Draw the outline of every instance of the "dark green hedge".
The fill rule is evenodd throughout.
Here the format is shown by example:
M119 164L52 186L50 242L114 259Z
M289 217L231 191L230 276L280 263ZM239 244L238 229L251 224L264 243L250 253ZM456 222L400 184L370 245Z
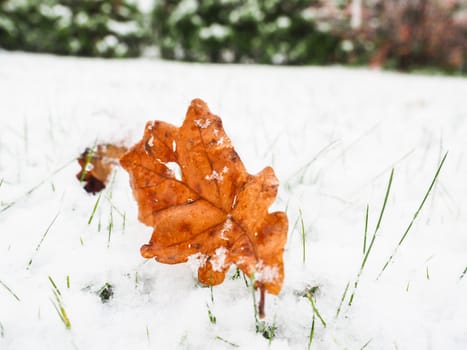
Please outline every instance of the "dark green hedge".
M331 31L332 25L315 19L309 9L318 1L292 0L285 1L275 0L208 0L204 1L186 0L179 1L169 0L159 0L153 14L154 32L163 58L208 62L254 62L270 64L320 64L340 61L344 53L341 47L341 39Z
M10 50L20 50L36 52L45 52L66 55L111 57L127 57L140 55L144 43L147 38L144 17L133 3L124 0L116 1L94 0L42 0L0 0L0 47Z

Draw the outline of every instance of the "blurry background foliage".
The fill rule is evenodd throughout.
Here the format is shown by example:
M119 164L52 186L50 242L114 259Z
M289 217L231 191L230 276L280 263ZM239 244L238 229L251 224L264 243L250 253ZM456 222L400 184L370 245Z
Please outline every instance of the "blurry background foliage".
M53 53L64 55L118 57L137 56L141 54L143 46L147 39L147 25L143 15L133 1L77 0L0 0L0 46L6 49Z
M230 62L276 64L330 64L335 63L380 66L403 70L424 69L436 69L456 73L467 73L467 0L203 0L44 0L0 0L0 47L10 50L19 50L83 56L120 57L139 56L155 48L162 58L201 62ZM142 12L141 2L153 4Z

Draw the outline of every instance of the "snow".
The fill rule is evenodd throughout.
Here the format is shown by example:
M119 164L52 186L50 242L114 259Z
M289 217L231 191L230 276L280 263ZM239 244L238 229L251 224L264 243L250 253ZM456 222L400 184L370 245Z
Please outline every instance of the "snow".
M308 299L302 296L306 288L318 286L313 298L328 327L317 321L311 349L360 349L367 343L366 349L466 349L467 277L460 278L466 267L467 245L467 80L459 78L408 75L337 67L282 67L185 64L144 59L122 61L82 59L0 52L0 281L19 297L19 301L0 283L0 349L233 349L231 342L241 349L306 349L314 312ZM92 215L98 197L84 193L75 176L79 169L74 159L86 148L101 142L125 142L128 146L141 139L146 121L157 119L180 126L192 98L204 98L215 115L223 117L223 125L249 172L254 174L271 164L280 182L279 194L272 210L287 210L290 228L285 254L285 282L279 296L266 295L266 322L277 325L276 337L270 342L255 331L252 295L242 279L231 279L235 271L230 271L224 283L213 288L213 303L210 288L202 288L196 281L196 267L191 264L166 265L141 258L138 248L149 241L152 230L137 221L137 210L125 172L118 169ZM395 174L381 226L361 277L351 306L346 305L361 263L366 208L369 204L368 242L374 233L392 167ZM395 258L379 279L375 279L413 217L445 152L450 151L438 180ZM59 289L72 328L66 329L52 305L53 293L50 275ZM114 296L104 305L96 293L107 282L113 286ZM339 316L335 315L347 283L349 290ZM303 258L300 212L302 212L306 252ZM210 323L207 304L218 322Z
M263 261L261 260L257 263L255 277L258 281L269 283L267 282L272 282L278 278L279 278L279 273L278 268L277 266L273 266L265 265Z
M222 271L224 268L227 255L227 249L224 247L220 247L215 250L215 255L211 258L210 262L212 266L213 271Z
M210 175L206 175L205 179L210 181L215 180L219 182L222 182L224 178L223 175L227 173L228 172L228 168L224 166L224 167L221 172L218 172L215 170L214 169Z
M229 239L225 234L231 231L232 227L232 225L231 214L227 215L227 218L220 232L220 238L224 240L229 240ZM234 202L236 198L235 196L234 200ZM233 206L232 207L233 209Z
M195 120L194 121L196 126L197 126L202 129L208 128L210 126L211 122L209 119L197 119Z

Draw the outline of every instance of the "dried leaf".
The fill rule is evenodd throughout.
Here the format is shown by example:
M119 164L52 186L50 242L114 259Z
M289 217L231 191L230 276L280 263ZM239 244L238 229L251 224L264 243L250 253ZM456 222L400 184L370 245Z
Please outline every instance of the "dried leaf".
M201 262L198 272L198 280L205 285L216 285L222 283L231 264L235 264L250 278L254 276L256 286L274 295L280 292L284 276L283 263L283 250L286 241L288 222L284 212L267 213L276 196L279 183L271 167L267 167L257 175L248 174L224 130L220 118L210 112L205 102L197 98L190 105L183 125L179 128L161 121L149 122L146 127L143 139L121 158L121 165L129 172L131 185L139 207L139 220L154 229L150 242L141 248L141 254L146 258L154 258L159 262L173 264L186 262L190 257L198 257ZM172 169L175 162L180 168L181 176L177 177Z
M120 157L127 151L126 147L109 144L99 144L94 151L94 149L87 148L78 158L78 162L81 167L80 171L76 176L80 181L85 182L84 188L88 193L92 193L94 194L104 189L105 187L114 165L118 165Z

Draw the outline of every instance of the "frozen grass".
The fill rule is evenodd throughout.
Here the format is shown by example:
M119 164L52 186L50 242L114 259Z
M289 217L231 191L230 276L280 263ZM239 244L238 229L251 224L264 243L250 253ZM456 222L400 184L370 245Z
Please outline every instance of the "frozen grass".
M16 294L7 284L0 280L0 285L14 297L17 301L21 301L19 297Z
M59 317L63 323L66 328L69 329L71 328L71 323L68 316L63 303L62 299L62 295L59 289L52 278L52 277L48 276L48 278L52 286L52 290L54 298L52 301L52 305L53 305Z
M51 222L45 231L39 242L36 247L33 254L35 254L34 255L38 253L41 246L51 228L57 219L60 213L61 212L57 212L55 216L53 218ZM30 268L31 264L32 266L33 258L34 256L30 258L27 268Z
M463 79L423 77L338 68L280 68L276 67L199 65L142 60L113 61L66 58L0 52L0 96L7 96L0 104L0 349L194 349L293 349L465 349L467 345L465 326L467 283L466 273L467 177L467 82ZM222 285L203 289L196 281L196 268L190 264L164 265L142 259L138 248L149 240L152 230L137 221L137 211L125 171L116 170L109 186L97 197L85 193L75 175L80 170L75 160L86 148L101 142L124 142L129 146L141 137L146 121L157 119L180 125L191 98L202 97L223 120L224 126L248 170L253 174L272 164L281 184L273 210L287 210L290 228L285 254L285 282L280 296L266 296L266 319L259 319L257 304L258 292L239 270L232 269ZM376 279L385 265L384 275Z
M364 254L362 260L358 273L353 286L353 291L349 299L348 305L351 306L353 302L358 286L360 279L366 264L369 256L371 252L379 230L386 207L392 183L394 173L394 169L392 169L390 175L383 202L380 213L379 218L377 223L371 240L369 245ZM366 223L365 225L365 238L366 236ZM364 221L367 222L367 217Z
M434 176L432 181L421 202L419 206L415 212L412 219L403 234L387 261L386 261L377 278L378 279L394 258L398 250L404 241L412 227L416 219L419 215L424 206L424 205L434 186L448 154L446 153L440 163ZM427 272L427 279L429 279L428 274L428 269Z

